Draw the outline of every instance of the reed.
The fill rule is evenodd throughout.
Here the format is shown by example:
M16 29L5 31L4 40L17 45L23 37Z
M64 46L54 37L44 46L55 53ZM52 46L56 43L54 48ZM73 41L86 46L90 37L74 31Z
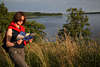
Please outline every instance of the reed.
M30 67L98 67L100 66L99 61L100 63L100 48L99 44L96 44L96 42L92 40L87 40L89 41L82 39L82 36L80 39L76 38L78 40L74 40L68 35L66 35L66 39L63 41L61 41L57 38L56 42L50 42L43 40L29 44L25 47L26 59L26 60ZM6 63L2 61L4 60L2 59L1 58L5 56L2 55L4 54L0 54L0 59L1 59L0 62L1 63L0 66L4 66L2 65L6 64L6 67L8 66L13 67L13 63L11 61L11 63L6 59L9 59L9 57L8 55L5 59ZM0 50L4 50L2 49L0 49Z

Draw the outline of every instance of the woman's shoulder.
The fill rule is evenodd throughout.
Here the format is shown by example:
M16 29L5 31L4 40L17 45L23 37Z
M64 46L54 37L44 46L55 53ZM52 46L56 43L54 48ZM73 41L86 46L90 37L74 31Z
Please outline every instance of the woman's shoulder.
M12 33L12 29L8 29L7 31L7 35L11 35Z

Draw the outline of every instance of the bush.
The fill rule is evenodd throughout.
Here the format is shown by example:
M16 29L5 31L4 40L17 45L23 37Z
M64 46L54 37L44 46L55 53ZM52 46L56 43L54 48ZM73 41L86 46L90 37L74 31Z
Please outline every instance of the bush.
M83 9L72 8L68 9L67 10L67 22L69 22L63 25L63 29L59 30L59 33L58 34L61 39L63 39L61 37L65 38L66 37L64 33L68 34L73 37L74 40L75 38L76 37L80 37L81 36L85 38L83 39L89 39L90 32L89 28L88 28L90 24L88 22L88 17L85 13L84 15L85 12L81 10Z

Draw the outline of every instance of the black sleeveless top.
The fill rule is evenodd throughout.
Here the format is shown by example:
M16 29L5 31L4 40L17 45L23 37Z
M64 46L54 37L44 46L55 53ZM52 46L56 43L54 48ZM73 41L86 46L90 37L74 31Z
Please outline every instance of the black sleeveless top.
M17 39L16 39L19 33L19 32L13 29L12 30L12 35L11 42L18 42L17 41ZM17 48L23 48L24 46L24 42L23 42L19 45L16 43L14 44L16 45L12 47Z

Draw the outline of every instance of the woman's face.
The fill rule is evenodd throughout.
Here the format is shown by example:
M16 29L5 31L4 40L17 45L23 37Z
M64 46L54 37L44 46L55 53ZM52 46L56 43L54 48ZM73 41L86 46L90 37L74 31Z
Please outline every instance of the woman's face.
M22 25L24 20L24 16L22 16L20 21L17 22L18 25Z

